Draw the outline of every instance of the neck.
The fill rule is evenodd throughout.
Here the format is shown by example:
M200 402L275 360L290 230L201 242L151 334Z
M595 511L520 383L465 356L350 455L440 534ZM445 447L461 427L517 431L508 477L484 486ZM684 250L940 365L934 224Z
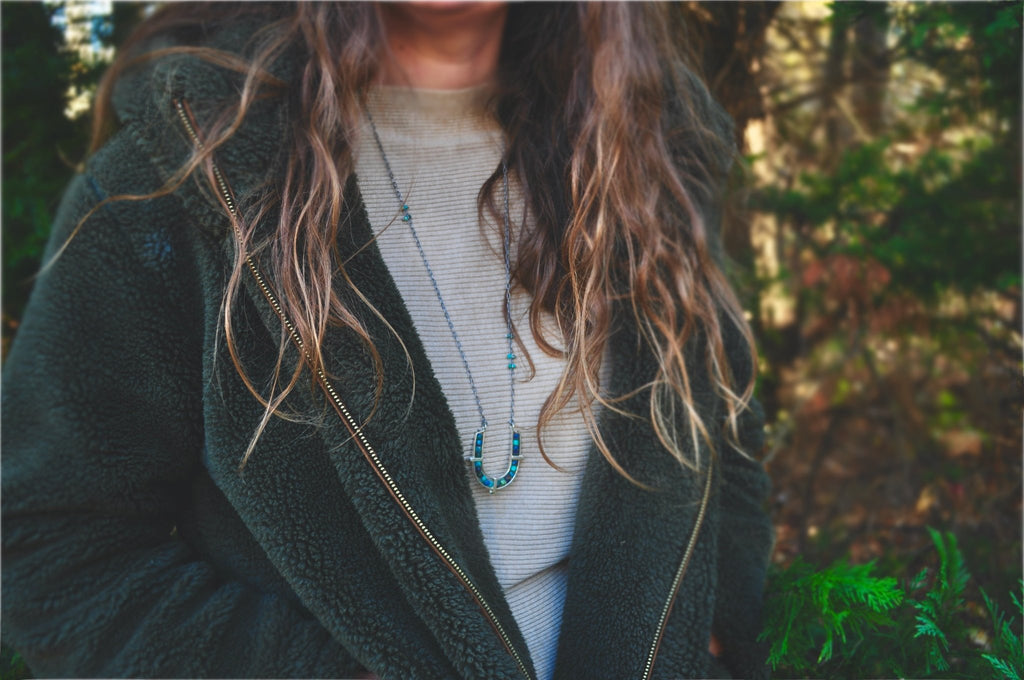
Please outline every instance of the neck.
M387 85L403 85L416 88L437 89L457 89L475 86L493 80L496 74L507 9L502 3L381 3L380 10L386 34L387 54L382 61L379 83Z

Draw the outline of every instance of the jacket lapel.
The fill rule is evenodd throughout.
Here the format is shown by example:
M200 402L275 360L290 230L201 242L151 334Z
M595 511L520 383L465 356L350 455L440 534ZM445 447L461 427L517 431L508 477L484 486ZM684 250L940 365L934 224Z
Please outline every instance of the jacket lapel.
M655 488L643 489L623 477L594 449L585 473L575 528L566 601L555 673L555 678L641 678L657 639L660 619L672 591L672 584L697 521L704 480L680 465L660 444L647 420L604 411L600 429L616 459L637 480ZM710 628L714 576L705 546L714 534L705 528L699 535L693 560L688 567L656 657L657 677L703 677L707 642L699 640ZM631 330L621 330L613 337L610 355L612 363L610 394L627 394L655 376L656 364ZM646 415L649 390L643 390L621 405L629 412ZM690 639L691 645L678 645L679 639Z
M476 646L475 663L481 664L466 676L492 675L494 664L514 676L520 675L491 623L497 623L527 669L531 668L527 651L488 558L469 485L461 437L400 295L372 238L369 222L352 177L348 192L348 204L353 208L339 245L351 284L338 291L351 309L360 310L361 320L375 342L384 370L380 396L374 403L375 376L370 358L362 343L349 332L329 332L322 346L350 406L366 419L363 430L390 479L376 479L365 506L360 508L366 525L373 531L400 530L404 541L388 546L400 579L409 586L407 594L438 638L452 647ZM370 468L364 456L357 459L339 449L337 460L342 481L354 494L355 467ZM338 419L324 434L338 442L349 437ZM352 293L358 289L381 316L372 313ZM438 599L442 591L455 590L453 595ZM454 564L466 574L453 573ZM468 587L477 589L472 599ZM481 607L492 609L481 616Z
M461 444L453 419L402 301L375 245L353 180L347 193L352 210L339 247L351 284L339 285L338 292L374 339L384 371L379 393L371 354L353 331L331 327L322 342L327 379L359 426L360 436L355 436L319 386L300 384L289 402L298 413L321 413L314 435L307 431L305 439L319 438L334 469L333 483L340 484L397 588L462 677L522 677L522 673L493 625L495 621L527 669L531 669L528 653L489 562L468 484ZM290 582L302 581L311 608L336 598L337 580L325 578L312 583L289 562L276 564ZM274 338L279 336L282 323L259 281L247 273L243 284L249 300ZM304 547L321 558L338 549L338 536L326 535ZM270 510L247 519L252 524L272 524L280 519ZM289 375L300 355L290 347L284 375ZM260 445L253 454L254 460L263 455L280 456L281 452ZM353 290L358 290L381 316L372 312ZM259 486L280 483L267 478Z

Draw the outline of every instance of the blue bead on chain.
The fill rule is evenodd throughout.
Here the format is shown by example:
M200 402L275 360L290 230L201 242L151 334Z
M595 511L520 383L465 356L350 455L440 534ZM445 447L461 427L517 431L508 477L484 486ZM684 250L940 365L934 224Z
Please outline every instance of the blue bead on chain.
M487 423L480 397L469 366L468 360L433 272L414 226L410 208L404 201L383 146L372 115L367 109L367 115L375 142L378 148L394 192L401 207L401 221L406 223L422 260L464 367L479 414L482 426L474 433L471 455L467 457L478 481L491 493L506 487L514 480L518 472L521 455L521 437L514 421L516 356L514 350L514 335L511 312L511 243L509 186L507 164L503 156L502 163L504 196L503 243L503 253L505 269L505 311L507 332L505 336L508 349L506 356L510 388L510 413L508 423L511 435L511 444L507 467L502 476L496 478L487 475L483 467L483 449Z

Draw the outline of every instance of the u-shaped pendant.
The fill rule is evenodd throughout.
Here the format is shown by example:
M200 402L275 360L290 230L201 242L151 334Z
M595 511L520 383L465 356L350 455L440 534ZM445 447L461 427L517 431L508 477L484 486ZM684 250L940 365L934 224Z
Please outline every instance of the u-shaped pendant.
M520 433L514 426L510 425L511 435L511 448L508 466L503 475L497 478L493 478L484 473L482 453L486 428L482 428L474 434L473 455L468 459L472 465L478 481L492 493L509 485L514 479L518 471L520 456Z

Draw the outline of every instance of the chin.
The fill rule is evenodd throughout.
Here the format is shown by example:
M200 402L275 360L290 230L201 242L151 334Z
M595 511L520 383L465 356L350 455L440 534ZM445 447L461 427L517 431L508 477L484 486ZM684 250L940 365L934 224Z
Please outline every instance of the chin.
M423 17L430 16L448 16L471 17L482 16L502 11L506 8L506 2L465 2L457 0L426 0L422 1L400 2L393 4L399 6L407 13Z

